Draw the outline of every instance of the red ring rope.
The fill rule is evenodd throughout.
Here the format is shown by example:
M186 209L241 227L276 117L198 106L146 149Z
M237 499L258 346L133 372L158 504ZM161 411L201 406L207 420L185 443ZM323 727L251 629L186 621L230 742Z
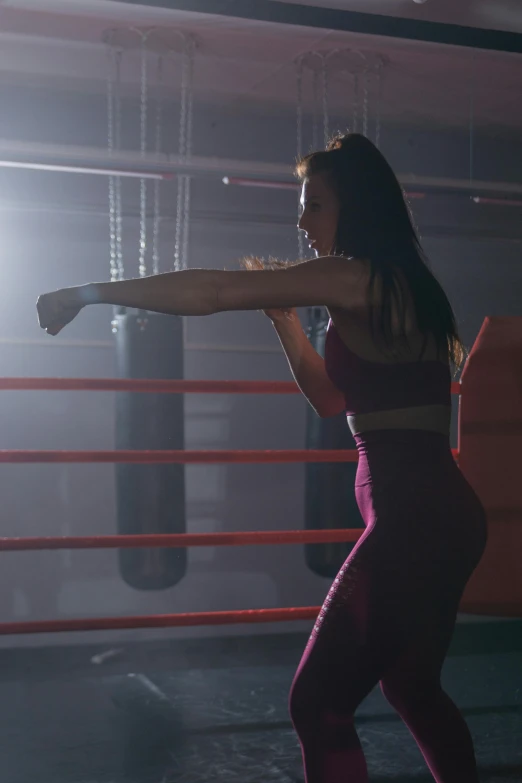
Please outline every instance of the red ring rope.
M40 391L114 391L164 393L217 393L240 394L297 394L301 392L294 382L268 381L248 381L182 380L112 379L70 378L28 378L0 378L0 390L15 391L27 390ZM460 395L461 385L457 382L453 382L451 390L453 394Z
M0 390L15 391L25 390L40 391L113 391L163 393L226 393L249 394L296 394L301 392L294 382L265 381L239 381L189 380L109 379L71 378L0 378Z
M95 463L157 464L218 464L329 463L352 463L358 461L358 452L354 450L208 450L197 451L177 450L154 451L139 450L104 451L0 450L0 464L41 463L66 464ZM458 450L452 449L453 456L458 460Z
M147 548L158 547L165 548L195 546L235 546L306 543L327 543L356 542L362 534L362 529L336 529L332 530L302 531L260 531L204 534L149 534L81 537L48 537L0 538L0 551L23 551L46 550L79 549Z
M316 619L321 607L294 607L292 608L222 611L214 612L160 615L81 619L0 623L0 635L50 633L125 629L181 627L208 625L246 624Z
M148 451L144 450L96 451L72 451L0 450L0 463L137 463L141 464L184 463L190 464L219 463L235 464L322 462L355 462L359 459L355 450L206 450L195 451L171 450Z

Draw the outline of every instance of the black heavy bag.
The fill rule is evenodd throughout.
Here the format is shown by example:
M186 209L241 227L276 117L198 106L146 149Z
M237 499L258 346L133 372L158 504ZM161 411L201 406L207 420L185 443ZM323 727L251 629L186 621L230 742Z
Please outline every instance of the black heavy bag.
M306 465L305 508L305 525L307 530L358 528L364 527L355 498L354 483L357 463L311 463ZM355 443L347 424L346 415L342 413L333 417L322 419L308 405L306 436L306 449L355 449ZM355 544L352 543L305 544L306 563L311 570L320 576L331 578L335 576ZM309 308L308 336L312 345L319 354L323 357L328 321L328 314L324 308Z
M186 532L184 465L172 464L118 464L116 468L117 522L119 534L125 535ZM181 379L183 375L183 327L182 318L145 313L116 315L113 322L113 330L116 335L117 369L119 378L144 379ZM135 450L167 450L184 448L184 427L183 394L128 393L117 393L116 402L116 449ZM168 588L178 583L185 575L187 558L185 548L121 549L119 558L121 575L129 586L142 590L158 590Z

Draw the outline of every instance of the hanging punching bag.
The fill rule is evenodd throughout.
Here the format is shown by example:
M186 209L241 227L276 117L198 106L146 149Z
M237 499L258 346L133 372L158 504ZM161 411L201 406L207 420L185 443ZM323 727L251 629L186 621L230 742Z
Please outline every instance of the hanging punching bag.
M306 465L305 504L305 525L307 530L358 528L364 527L355 497L354 484L357 463L311 463ZM333 417L322 419L308 405L306 432L306 449L355 449L355 443L347 424L346 415L342 413ZM321 576L329 578L334 578L355 544L348 543L305 544L306 563L313 572ZM312 345L320 355L324 356L325 339L329 318L325 308L313 307L308 310L309 317L308 336Z
M185 533L185 506L184 465L172 464L117 464L116 469L117 516L118 534ZM117 371L120 378L174 380L183 378L183 326L181 318L147 313L114 315L113 330L116 336ZM116 394L116 449L145 450L167 450L184 448L183 394L128 393ZM127 585L140 590L159 590L175 586L186 573L186 548L155 549L123 549L119 551L120 572Z

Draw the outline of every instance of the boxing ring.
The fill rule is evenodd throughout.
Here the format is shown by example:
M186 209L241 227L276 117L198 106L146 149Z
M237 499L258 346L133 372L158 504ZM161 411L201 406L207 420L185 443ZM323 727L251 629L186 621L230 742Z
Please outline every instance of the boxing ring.
M513 616L522 615L519 568L501 567L508 547L520 545L520 485L514 480L509 483L510 506L515 525L496 504L498 492L505 492L505 482L495 487L496 476L499 470L504 474L506 458L516 467L520 429L516 420L520 395L520 361L515 361L522 353L522 318L487 318L470 355L461 383L452 383L452 394L460 397L459 447L452 452L486 507L490 529L488 551L472 580L462 607L468 611ZM203 534L115 535L111 536L0 538L0 552L76 549L155 548L217 546L251 546L318 543L356 542L362 533L360 529L310 531L263 531ZM344 462L357 462L358 455L356 450L293 450L62 451L54 450L0 450L0 464L58 463L213 464ZM320 610L319 606L297 607L155 615L0 623L0 635L11 635L144 628L208 626L315 620ZM294 383L282 382L105 379L57 378L5 378L0 380L0 391L116 391L174 394L299 394L299 389ZM497 422L497 431L484 419L496 398L510 425L507 430ZM476 476L477 468L489 456L489 473ZM490 365L494 359L495 376L491 376Z
M23 551L73 549L136 548L218 546L252 546L290 544L356 542L363 532L358 529L311 531L261 531L236 533L129 535L74 537L0 538L0 551ZM198 464L356 462L359 457L356 450L238 450L108 451L3 450L0 454L0 464L69 463ZM287 608L176 614L27 622L0 623L0 635L145 628L261 623L316 619L321 607L293 607ZM0 391L116 391L175 394L299 394L299 388L291 382L185 381L107 379L3 378L0 382ZM460 394L460 383L452 383L452 394Z

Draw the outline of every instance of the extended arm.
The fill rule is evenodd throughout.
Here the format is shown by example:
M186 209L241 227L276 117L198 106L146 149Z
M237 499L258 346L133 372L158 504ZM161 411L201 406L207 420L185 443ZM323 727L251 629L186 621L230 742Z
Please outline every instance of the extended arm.
M364 264L353 260L337 257L323 257L275 271L265 270L252 272L197 269L174 272L143 278L106 283L89 284L44 295L39 299L38 308L41 327L56 335L86 304L110 304L174 315L204 315L233 310L255 310L319 305L337 308L348 308L362 305L366 292Z

